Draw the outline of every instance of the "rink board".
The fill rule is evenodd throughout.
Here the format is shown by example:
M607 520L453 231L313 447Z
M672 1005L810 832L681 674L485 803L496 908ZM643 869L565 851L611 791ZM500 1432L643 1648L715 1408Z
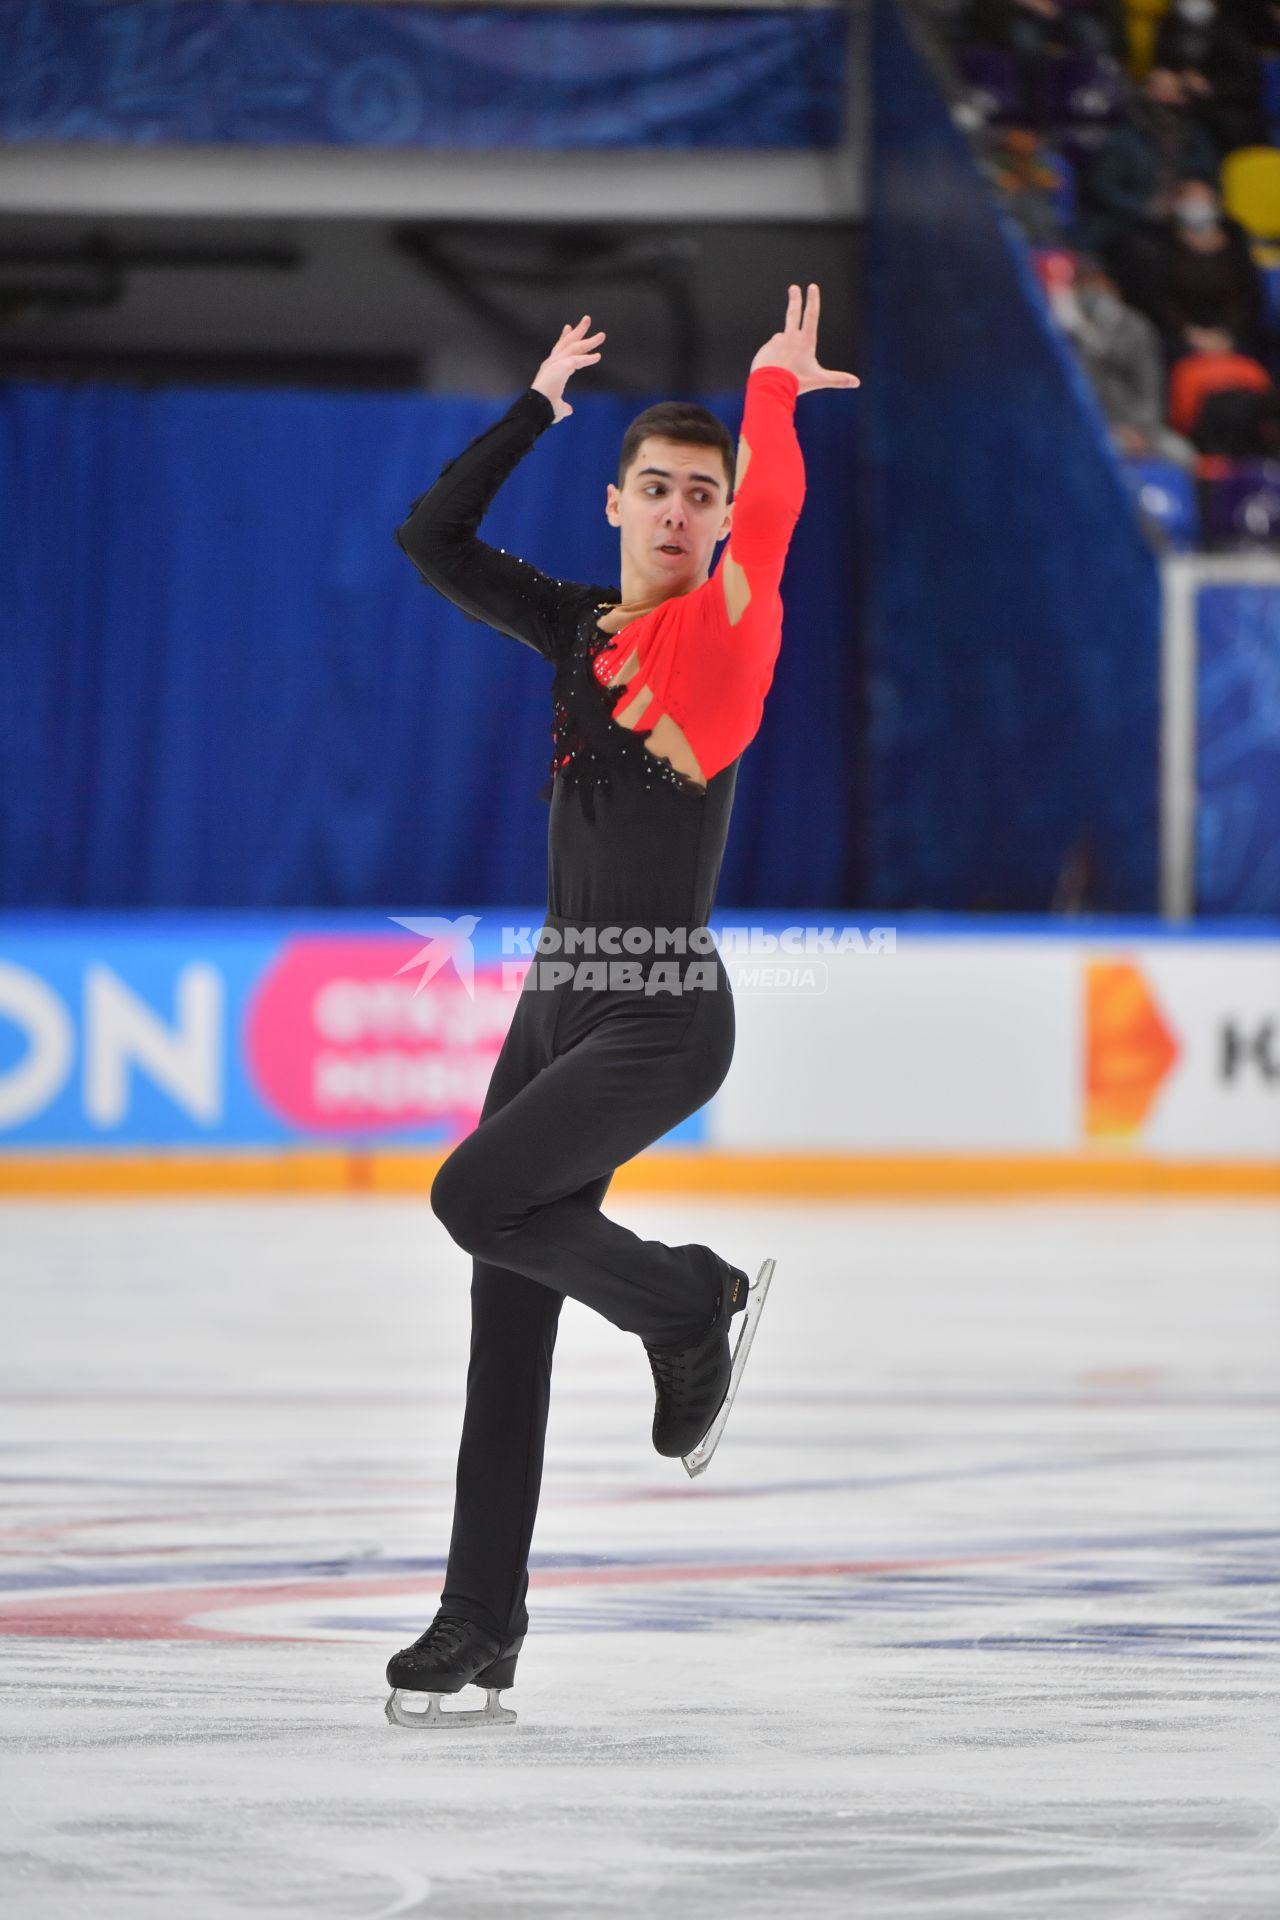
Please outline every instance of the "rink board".
M725 914L712 924L735 1000L737 1050L720 1092L619 1175L627 1185L832 1193L867 1191L1136 1190L1280 1191L1280 926L1222 921L1187 932L1150 921L1063 922ZM541 916L535 909L411 914L412 929L386 916L8 916L0 919L0 1190L11 1191L416 1188L475 1123L533 953ZM609 956L551 956L562 965L626 966L620 946Z

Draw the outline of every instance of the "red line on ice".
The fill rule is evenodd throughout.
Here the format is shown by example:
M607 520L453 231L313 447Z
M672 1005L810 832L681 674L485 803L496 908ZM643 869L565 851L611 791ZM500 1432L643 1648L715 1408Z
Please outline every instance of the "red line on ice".
M191 1616L247 1606L339 1600L423 1593L428 1583L423 1577L397 1576L349 1579L339 1576L329 1579L138 1589L122 1594L119 1589L0 1601L0 1636L168 1640L304 1641L312 1636L264 1634L202 1625ZM620 1565L542 1570L530 1576L533 1590L557 1587L693 1583L862 1576L1052 1557L1062 1549L1045 1548L959 1555L847 1561L806 1561L765 1563Z

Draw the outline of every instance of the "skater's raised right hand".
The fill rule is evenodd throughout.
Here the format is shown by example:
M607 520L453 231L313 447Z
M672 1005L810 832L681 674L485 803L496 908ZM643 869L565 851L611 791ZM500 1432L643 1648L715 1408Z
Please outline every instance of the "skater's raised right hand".
M555 346L539 368L531 386L552 401L556 422L572 413L573 409L563 398L564 387L571 375L583 367L593 364L601 358L600 352L590 350L607 336L603 330L587 337L585 330L590 325L590 315L585 315L573 329L566 323Z
M824 369L817 361L817 333L821 290L816 283L810 283L804 297L799 283L792 283L788 290L788 302L783 329L774 335L755 353L750 370L773 366L785 368L797 376L799 394L821 388L857 388L861 380L851 372Z

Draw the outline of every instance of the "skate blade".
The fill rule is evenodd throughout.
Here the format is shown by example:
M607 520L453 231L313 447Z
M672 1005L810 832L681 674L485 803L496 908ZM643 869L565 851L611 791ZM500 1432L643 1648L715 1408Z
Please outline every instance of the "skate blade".
M385 1704L385 1715L390 1724L416 1730L434 1730L477 1726L514 1724L517 1719L516 1711L499 1705L499 1688L486 1688L486 1706L482 1709L454 1709L446 1711L441 1708L441 1698L453 1698L435 1693L421 1694L401 1689L393 1689ZM427 1703L425 1708L415 1709L405 1705L406 1700L423 1700Z
M743 1310L743 1322L732 1356L730 1381L725 1398L708 1431L689 1454L681 1457L690 1478L704 1472L715 1452L729 1416L755 1335L756 1327L766 1299L775 1266L775 1259L769 1258L763 1262L756 1280L750 1288L747 1304Z

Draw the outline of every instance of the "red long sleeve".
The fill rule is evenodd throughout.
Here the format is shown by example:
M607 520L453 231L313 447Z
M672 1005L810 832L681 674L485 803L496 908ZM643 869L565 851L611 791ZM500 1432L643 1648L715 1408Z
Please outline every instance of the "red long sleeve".
M751 450L746 474L735 496L733 523L726 551L748 572L754 599L758 581L762 591L777 590L791 536L805 496L805 475L801 450L794 430L794 408L798 390L798 377L785 368L769 367L755 371L748 378L740 440Z
M785 368L769 367L752 372L747 383L739 459L746 453L746 470L735 496L732 529L711 579L688 595L678 596L628 624L595 662L596 677L609 686L619 663L636 649L639 669L626 684L629 694L647 685L654 693L635 730L649 732L664 713L682 728L708 781L740 755L757 732L781 641L782 605L779 588L790 539L804 500L804 463L793 424L799 378ZM725 564L729 556L744 571L751 595L740 619L731 623L725 589Z

